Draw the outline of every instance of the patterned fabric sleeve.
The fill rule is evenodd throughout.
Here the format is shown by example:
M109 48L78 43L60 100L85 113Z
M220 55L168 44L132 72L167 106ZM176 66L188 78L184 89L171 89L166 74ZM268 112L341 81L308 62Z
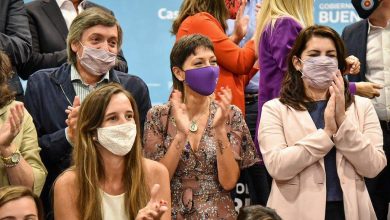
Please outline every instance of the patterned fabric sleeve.
M261 161L256 152L254 143L251 137L250 132L245 121L240 109L232 104L230 114L230 118L228 124L228 138L234 153L237 161L238 160L240 168L241 169L251 166L257 162Z
M158 161L164 156L167 151L167 147L165 147L169 145L164 145L164 141L166 132L166 128L167 116L166 112L168 108L166 105L158 105L151 108L147 113L146 120L144 125L143 148L144 155L145 157L153 160Z

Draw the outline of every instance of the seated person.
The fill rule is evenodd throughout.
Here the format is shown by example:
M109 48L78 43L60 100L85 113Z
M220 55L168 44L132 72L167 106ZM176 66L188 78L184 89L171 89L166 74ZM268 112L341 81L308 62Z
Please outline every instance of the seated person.
M69 140L73 138L73 133L80 103L93 90L109 82L115 82L120 84L135 98L140 114L140 125L142 129L147 111L151 106L148 88L139 77L116 71L112 69L116 62L117 53L121 46L123 37L121 29L115 17L100 8L89 8L78 15L73 21L68 34L67 42L68 62L57 68L41 70L31 76L27 84L25 99L26 107L32 116L38 133L39 145L42 149L41 156L44 163L48 170L48 178L45 184L41 197L47 214L50 214L50 204L49 193L54 180L59 174L70 166L71 152L72 148ZM70 126L65 121L68 117L65 111L72 103L74 107L69 107Z
M109 84L90 93L81 106L77 126L77 137L74 142L75 146L73 156L74 165L60 176L54 185L54 212L56 220L97 219L107 220L112 219L118 220L133 219L170 219L170 200L169 177L167 169L160 163L143 158L142 152L139 117L136 103L132 96L118 84Z
M31 117L24 107L22 103L14 101L14 93L10 91L7 83L12 74L12 68L8 56L1 52L0 53L0 138L0 186L15 185L22 185L27 187L34 191L38 196L41 193L47 172L41 160L39 153L40 149L38 145L37 134Z
M39 197L35 194L29 189L25 187L21 186L6 186L1 188L0 189L0 219L5 220L12 219L10 220L19 219L40 220L44 220L43 207Z

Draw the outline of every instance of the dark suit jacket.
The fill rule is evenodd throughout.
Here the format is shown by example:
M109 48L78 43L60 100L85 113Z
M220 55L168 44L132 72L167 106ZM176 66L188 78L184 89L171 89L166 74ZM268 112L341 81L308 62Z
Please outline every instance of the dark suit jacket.
M27 85L25 97L25 106L31 115L38 133L38 141L41 148L40 154L43 162L48 170L48 174L41 196L45 209L45 211L48 215L48 219L52 218L52 212L50 198L50 190L57 176L70 166L72 147L68 142L66 138L65 133L67 115L65 112L66 107L72 104L76 93L71 81L71 65L66 63L57 68L46 69L38 71L29 78ZM151 108L151 103L148 88L142 79L136 76L114 70L109 71L109 81L121 84L126 90L130 92L136 101L140 118L141 128L143 132L143 127L148 110Z
M361 63L361 67L359 75L349 75L348 78L350 81L355 82L366 81L365 75L366 71L366 57L367 47L368 27L368 23L367 19L365 19L345 27L342 33L342 38L344 42L349 55L353 55L357 57Z
M66 42L68 31L65 20L57 3L56 0L36 0L26 4L26 8L29 20L32 39L32 55L29 61L23 65L21 76L23 79L27 79L31 74L38 70L60 66L67 61ZM118 56L118 65L114 68L122 72L127 72L127 64L122 52ZM84 8L98 7L108 11L113 15L113 12L101 6L88 1L86 1Z
M13 65L15 70L19 73L20 72L18 67L20 67L22 63L26 62L31 54L31 37L28 25L28 21L25 10L24 5L22 0L0 0L0 50L5 51L11 59ZM10 82L12 87L16 90L17 94L23 94L23 90L20 82L16 73Z

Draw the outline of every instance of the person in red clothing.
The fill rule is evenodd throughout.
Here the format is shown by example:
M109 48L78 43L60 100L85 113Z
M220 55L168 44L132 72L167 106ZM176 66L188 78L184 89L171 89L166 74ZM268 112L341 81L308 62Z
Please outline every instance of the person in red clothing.
M212 42L214 46L216 55L220 69L220 74L217 85L216 93L220 92L222 87L229 87L232 92L232 104L238 106L244 114L245 111L245 103L244 94L245 84L248 74L251 79L251 74L255 74L256 70L252 71L256 59L255 49L253 40L248 41L246 45L242 48L237 45L246 33L246 29L249 19L248 17L242 15L244 9L246 4L246 0L184 0L179 11L179 15L173 23L172 28L172 33L176 35L176 41L185 35L196 34L201 34L207 36ZM226 21L229 18L236 18L236 21L234 33L229 37L225 34L227 26Z

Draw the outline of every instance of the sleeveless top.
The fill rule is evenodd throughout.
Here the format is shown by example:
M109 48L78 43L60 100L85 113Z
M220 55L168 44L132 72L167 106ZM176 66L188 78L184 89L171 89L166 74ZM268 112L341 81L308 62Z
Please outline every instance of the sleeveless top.
M127 220L128 218L126 212L125 214L124 197L125 193L118 195L112 195L108 194L102 190L100 188L100 190L102 197L102 212L103 220L114 220L112 219L119 220Z

